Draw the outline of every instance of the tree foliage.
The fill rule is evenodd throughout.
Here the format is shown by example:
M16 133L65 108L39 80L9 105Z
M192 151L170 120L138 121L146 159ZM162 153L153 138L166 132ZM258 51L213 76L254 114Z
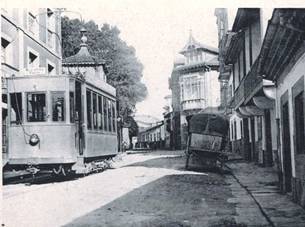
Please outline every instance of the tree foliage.
M138 135L139 130L138 126L136 122L132 116L128 116L126 120L126 123L125 123L129 129L129 134L130 138L131 138Z
M108 83L115 87L117 92L117 96L119 101L119 112L126 120L129 115L134 112L136 103L144 100L147 95L147 88L141 81L143 66L136 57L135 50L132 46L128 46L119 36L120 32L116 26L111 26L107 24L103 24L100 28L93 20L85 23L77 19L70 19L67 17L62 17L62 40L63 58L76 54L78 52L81 41L80 29L84 27L87 31L88 42L87 40L90 53L97 58L105 60L106 67L108 71L107 76Z

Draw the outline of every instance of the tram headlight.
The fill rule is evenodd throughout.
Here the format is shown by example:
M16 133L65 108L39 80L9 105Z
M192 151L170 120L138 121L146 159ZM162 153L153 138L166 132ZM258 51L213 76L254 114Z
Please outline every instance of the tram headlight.
M30 136L29 143L30 145L35 146L40 142L40 140L37 134L33 134Z

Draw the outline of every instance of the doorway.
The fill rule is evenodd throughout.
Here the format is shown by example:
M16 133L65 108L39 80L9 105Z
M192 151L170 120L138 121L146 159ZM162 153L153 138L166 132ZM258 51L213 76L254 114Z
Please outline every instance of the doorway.
M244 146L244 150L245 158L247 161L251 161L252 160L251 155L251 147L249 139L250 139L249 134L249 127L248 118L243 118L243 135L244 133L243 137L244 141L243 140Z
M289 118L289 114L288 101L283 104L282 105L282 122L283 142L283 154L284 174L284 190L287 192L291 192L292 187L291 186L292 173L291 156L291 149L290 142L291 144L290 137Z
M75 83L75 115L76 133L77 136L76 136L78 144L77 146L79 154L79 155L83 155L84 145L85 145L84 140L84 134L82 124L83 126L83 110L82 91L82 84L81 82L76 80Z

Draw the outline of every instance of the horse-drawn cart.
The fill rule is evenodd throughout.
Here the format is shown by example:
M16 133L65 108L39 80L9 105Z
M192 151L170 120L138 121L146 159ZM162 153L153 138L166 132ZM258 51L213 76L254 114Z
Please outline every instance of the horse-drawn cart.
M200 167L206 167L210 168L216 167L219 162L222 166L227 157L224 152L226 146L227 140L227 136L229 124L227 119L223 116L219 114L203 113L199 113L194 115L187 118L188 122L188 135L186 153L186 169L189 169L190 160L200 164Z

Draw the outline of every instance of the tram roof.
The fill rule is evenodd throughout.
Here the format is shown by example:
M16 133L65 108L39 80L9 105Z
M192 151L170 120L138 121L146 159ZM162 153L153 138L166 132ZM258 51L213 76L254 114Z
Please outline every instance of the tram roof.
M80 48L77 54L70 56L64 59L63 60L63 66L74 66L72 65L79 66L97 66L101 65L105 66L105 61L103 60L98 60L93 56L90 53L88 49L87 38L84 34L85 31L86 33L86 30L83 30L83 35L81 39L82 43L80 44Z
M105 61L104 60L100 60L98 61L90 54L88 49L87 46L83 45L81 45L81 47L78 53L72 56L63 59L63 64L64 66L75 65L84 65L93 66L104 65L105 63Z

